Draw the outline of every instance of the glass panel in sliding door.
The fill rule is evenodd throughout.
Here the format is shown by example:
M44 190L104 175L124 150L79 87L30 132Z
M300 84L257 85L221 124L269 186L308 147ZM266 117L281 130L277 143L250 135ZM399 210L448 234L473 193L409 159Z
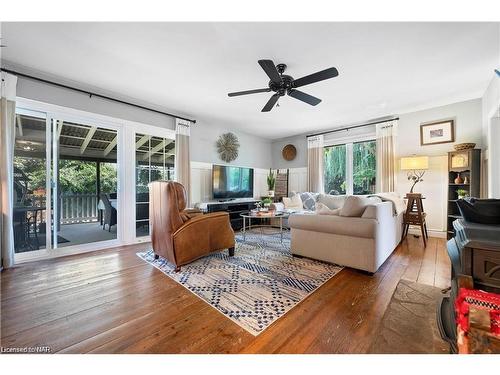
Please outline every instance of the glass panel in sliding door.
M53 172L53 197L57 197L53 210L54 225L57 230L53 237L54 248L58 248L95 242L116 239L118 222L117 189L117 131L102 127L57 120L53 120L52 127L53 139L57 147L53 164L56 168Z
M17 112L16 117L14 156L14 168L13 189L14 193L13 206L13 218L14 246L16 254L46 249L47 235L46 200L47 196L46 189L47 161L46 157L47 133L46 118L29 115L24 112Z
M149 193L148 184L153 181L160 180L174 180L175 141L172 139L153 136L145 134L136 134L136 236L139 237L149 235Z

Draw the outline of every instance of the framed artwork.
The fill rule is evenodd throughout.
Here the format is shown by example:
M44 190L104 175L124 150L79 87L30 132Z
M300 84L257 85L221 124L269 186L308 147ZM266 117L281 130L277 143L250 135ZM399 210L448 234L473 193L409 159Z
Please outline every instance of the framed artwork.
M421 145L430 145L446 143L454 142L455 138L454 129L454 120L445 120L437 122L422 124L420 126L420 141Z

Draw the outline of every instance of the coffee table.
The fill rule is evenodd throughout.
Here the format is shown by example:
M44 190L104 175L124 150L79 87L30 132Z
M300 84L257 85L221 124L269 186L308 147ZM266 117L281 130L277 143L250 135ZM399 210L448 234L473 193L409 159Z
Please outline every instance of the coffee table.
M289 218L290 214L285 212L272 212L260 215L255 213L250 212L248 213L241 213L240 215L243 219L243 229L242 227L243 239L245 242L246 238L246 231L253 228L261 228L261 237L265 234L269 235L280 234L280 242L283 243L283 230L287 228L283 228L283 219ZM279 226L273 224L271 220L269 220L269 224L266 224L263 219L279 219ZM263 228L279 228L279 232L270 232L264 233ZM256 220L260 223L252 226L252 220Z

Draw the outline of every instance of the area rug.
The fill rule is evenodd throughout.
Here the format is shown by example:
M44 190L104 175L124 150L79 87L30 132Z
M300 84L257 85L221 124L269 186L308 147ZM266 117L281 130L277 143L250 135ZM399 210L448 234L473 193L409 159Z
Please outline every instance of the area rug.
M436 317L437 305L442 296L440 288L432 286L401 280L398 284L385 313L381 324L375 336L376 337L368 353L401 354L412 354L449 353L449 345L441 339L437 325Z
M236 237L235 257L229 257L227 250L211 254L181 268L181 272L175 273L173 265L162 258L155 260L153 250L137 253L138 256L155 267L199 297L253 335L258 335L323 284L342 270L342 267L309 259L293 257L290 252L290 244L289 233L284 234L282 243L278 234L263 234L259 232L247 232L245 242L239 233Z

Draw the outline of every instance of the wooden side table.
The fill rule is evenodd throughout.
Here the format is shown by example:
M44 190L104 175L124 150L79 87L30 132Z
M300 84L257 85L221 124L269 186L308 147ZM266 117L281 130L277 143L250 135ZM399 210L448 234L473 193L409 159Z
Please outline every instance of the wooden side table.
M407 205L407 209L403 216L403 223L402 240L407 237L409 226L412 225L419 226L421 230L424 247L426 247L428 236L426 222L426 213L424 212L422 200L424 199L420 193L408 193L404 198L408 200Z

